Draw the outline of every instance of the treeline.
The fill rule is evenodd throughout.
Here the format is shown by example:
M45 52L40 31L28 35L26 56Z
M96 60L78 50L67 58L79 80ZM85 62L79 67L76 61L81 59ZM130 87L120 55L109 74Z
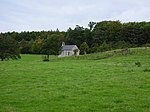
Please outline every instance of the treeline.
M15 32L1 33L0 36L2 38L12 37L14 39L19 43L19 48L21 52L21 53L30 54L49 54L58 55L61 49L61 43L64 42L67 44L73 44L77 45L80 49L81 50L81 54L88 53L101 52L114 49L133 47L150 46L150 22L134 22L122 23L119 21L103 21L97 23L93 22L89 22L88 26L90 27L86 28L85 28L78 25L73 29L69 28L66 32L61 32L57 29L56 31L51 31L31 32L23 32L19 33Z
M22 33L14 32L2 33L0 34L0 38L6 38L6 39L10 37L14 39L18 42L20 51L23 54L50 54L57 55L59 52L62 41L65 41L65 33L67 32L61 32L58 30L54 31L49 31L33 32L35 31L31 32L20 32Z

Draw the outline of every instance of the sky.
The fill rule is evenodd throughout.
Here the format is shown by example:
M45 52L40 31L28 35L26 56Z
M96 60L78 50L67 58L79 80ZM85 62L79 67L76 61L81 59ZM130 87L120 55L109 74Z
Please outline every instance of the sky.
M66 31L69 27L73 28L77 25L83 26L84 27L88 27L88 23L91 21L98 22L108 20L118 20L124 23L125 22L136 22L145 21L149 22L150 20L150 0L0 0L0 32L10 32L14 31L18 32L25 31L45 31L56 30L57 28L61 31Z

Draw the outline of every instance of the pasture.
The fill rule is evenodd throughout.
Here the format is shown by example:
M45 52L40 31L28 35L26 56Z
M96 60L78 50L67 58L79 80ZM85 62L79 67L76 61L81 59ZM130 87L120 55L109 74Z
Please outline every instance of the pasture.
M55 56L51 56L49 62L43 62L40 55L22 55L22 60L12 60L0 62L0 112L150 112L150 48L137 48L135 49L131 49L131 54L127 54L123 55L119 54L111 55L114 53L110 52L100 53L83 56L76 57L58 58ZM137 62L140 63L140 67L136 65Z

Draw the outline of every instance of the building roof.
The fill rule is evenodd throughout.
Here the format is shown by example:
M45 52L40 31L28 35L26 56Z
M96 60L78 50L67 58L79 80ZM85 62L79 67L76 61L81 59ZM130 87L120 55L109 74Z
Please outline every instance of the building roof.
M72 50L74 48L78 49L79 48L75 45L64 45L62 48L62 50Z

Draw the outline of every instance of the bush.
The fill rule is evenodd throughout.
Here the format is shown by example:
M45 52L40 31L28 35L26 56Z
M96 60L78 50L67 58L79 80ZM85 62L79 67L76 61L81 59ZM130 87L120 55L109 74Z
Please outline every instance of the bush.
M135 65L139 67L141 67L142 66L140 62L135 62Z
M111 46L104 41L100 47L99 48L101 52L107 51L111 50Z
M144 47L150 47L150 43L147 43L142 46Z
M150 72L150 69L147 69L147 68L142 71L146 72Z
M50 61L49 60L48 56L44 56L43 55L42 60L46 62L46 61Z
M114 46L115 49L122 49L131 47L131 45L127 42L123 41L119 41L115 43Z

